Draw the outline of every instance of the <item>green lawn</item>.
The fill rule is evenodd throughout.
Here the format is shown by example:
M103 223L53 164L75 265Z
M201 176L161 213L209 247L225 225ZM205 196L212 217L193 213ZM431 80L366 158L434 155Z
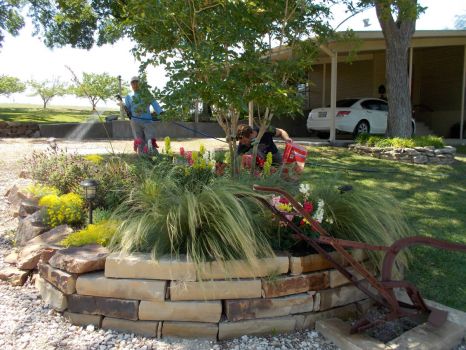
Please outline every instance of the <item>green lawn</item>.
M326 179L337 184L363 185L372 188L375 197L380 189L388 190L398 201L407 217L411 230L410 234L427 236L466 244L466 154L458 154L455 166L412 165L357 155L345 149L324 147L311 149L308 159L311 165L306 167L304 178L312 183ZM422 247L413 247L414 258L406 277L420 289L424 297L466 311L466 253L451 252Z
M26 105L19 105L5 104L0 106L0 121L25 122L48 123L77 123L84 122L93 115L90 108L82 107L52 107L44 109L40 106ZM111 110L107 110L102 113L103 117L110 114L118 114L120 111ZM97 110L101 113L101 108Z

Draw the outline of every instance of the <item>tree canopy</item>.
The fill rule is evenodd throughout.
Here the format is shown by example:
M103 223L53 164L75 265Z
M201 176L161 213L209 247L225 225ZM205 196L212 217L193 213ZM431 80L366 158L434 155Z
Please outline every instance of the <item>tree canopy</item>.
M63 96L68 92L65 84L57 79L40 81L33 80L29 80L28 85L32 88L33 92L31 96L40 96L43 102L43 108L45 109L50 101L56 96Z
M11 94L22 92L26 89L26 85L19 79L15 77L5 75L1 75L0 78L0 95L4 95L8 96Z
M106 100L119 94L119 82L117 77L113 77L106 73L96 74L98 73L89 73L83 72L81 78L77 77L70 67L67 67L73 75L73 84L68 90L78 97L83 97L88 99L91 104L93 112L96 110L96 106L99 101L105 102ZM128 89L123 88L122 94L126 94Z
M21 9L24 5L24 1L20 0L0 0L0 47L2 47L2 43L4 39L4 34L5 32L9 33L13 35L18 35L19 31L24 25L24 20L20 13Z

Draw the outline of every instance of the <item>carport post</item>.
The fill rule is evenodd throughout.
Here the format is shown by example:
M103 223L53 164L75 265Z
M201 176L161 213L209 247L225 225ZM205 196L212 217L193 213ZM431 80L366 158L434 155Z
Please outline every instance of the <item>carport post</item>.
M459 137L460 135L460 140L463 140L464 135L463 134L464 121L465 107L465 95L466 75L466 44L464 47L464 52L463 73L462 85L461 106L461 113L460 126L460 130Z
M331 57L331 87L330 110L330 134L329 141L334 143L336 136L335 118L336 110L336 103L337 81L337 53L331 50L325 46L321 45L320 48L327 54Z

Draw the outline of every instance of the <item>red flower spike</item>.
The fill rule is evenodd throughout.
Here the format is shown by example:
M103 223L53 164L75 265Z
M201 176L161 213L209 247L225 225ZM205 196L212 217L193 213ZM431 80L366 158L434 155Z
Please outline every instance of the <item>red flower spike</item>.
M303 208L305 212L310 213L312 213L313 209L313 204L310 202L305 201L303 204Z

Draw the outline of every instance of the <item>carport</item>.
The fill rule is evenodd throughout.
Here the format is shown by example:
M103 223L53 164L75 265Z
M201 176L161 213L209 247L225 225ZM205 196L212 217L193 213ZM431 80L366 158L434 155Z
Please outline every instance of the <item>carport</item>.
M416 115L416 122L425 125L432 132L438 135L451 138L456 127L459 131L455 138L464 139L463 131L465 114L466 30L437 30L435 31L416 31L412 39L409 54L409 72L411 99ZM334 111L337 98L377 97L379 85L386 85L385 72L385 41L381 31L355 31L356 40L344 42L331 42L320 47L321 54L308 75L306 94L306 104L303 108L305 113L314 108L329 105ZM291 53L289 48L272 49L272 59L284 59ZM330 141L335 141L335 113L333 111L330 134Z

